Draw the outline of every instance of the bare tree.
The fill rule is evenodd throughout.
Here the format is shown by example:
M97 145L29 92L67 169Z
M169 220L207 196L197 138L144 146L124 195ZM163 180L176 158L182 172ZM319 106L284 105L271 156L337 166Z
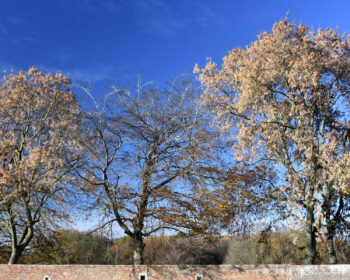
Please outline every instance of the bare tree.
M106 220L105 224L116 221L123 231L133 239L134 254L133 252L134 264L141 264L145 237L163 229L200 232L208 228L196 206L202 194L209 193L202 184L198 174L208 166L215 153L212 152L214 135L208 128L206 120L199 107L199 95L192 83L186 78L174 82L166 89L162 90L139 83L135 88L115 88L107 101L101 106L97 105L95 111L85 113L85 122L89 132L88 141L82 140L89 155L88 164L78 174L84 180L88 190L95 196L96 205L103 210ZM93 98L91 91L85 88L86 92Z

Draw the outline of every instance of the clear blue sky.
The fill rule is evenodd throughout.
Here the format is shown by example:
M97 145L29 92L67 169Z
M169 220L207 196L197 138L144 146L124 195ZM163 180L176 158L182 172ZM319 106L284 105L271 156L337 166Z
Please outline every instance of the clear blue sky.
M227 0L66 0L1 0L0 5L0 68L26 69L33 65L48 71L61 70L65 73L70 73L74 80L87 80L98 81L105 77L109 77L119 81L135 81L137 74L142 74L144 81L153 80L163 82L183 73L191 73L195 62L204 65L206 57L211 57L218 62L232 48L243 47L256 39L256 35L262 31L271 30L272 24L285 16L286 12L290 9L290 18L316 28L331 26L339 26L341 31L350 32L350 20L349 15L350 1L299 1L275 0L271 1Z
M87 80L100 83L106 77L122 82L135 82L138 74L142 74L144 81L154 80L162 83L184 73L191 73L196 62L204 66L207 57L211 57L217 62L233 48L244 47L256 38L257 34L265 30L271 30L273 23L283 18L289 9L291 18L315 28L339 26L341 31L350 32L350 1L299 0L165 0L0 0L0 69L26 69L34 65L44 70L53 72L59 70L65 73L70 73L74 81ZM89 223L80 220L75 226L80 229L87 229L94 219Z

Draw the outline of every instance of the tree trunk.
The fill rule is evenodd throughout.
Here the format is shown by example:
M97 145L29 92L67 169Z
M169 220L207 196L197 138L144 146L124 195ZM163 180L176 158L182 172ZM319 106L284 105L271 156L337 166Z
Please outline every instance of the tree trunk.
M337 259L334 244L334 237L337 224L338 223L344 206L342 197L340 198L338 208L333 218L331 216L331 211L332 207L330 202L332 197L334 197L334 193L331 182L330 184L326 184L325 188L326 192L324 204L324 207L326 211L325 217L326 221L327 233L326 235L327 239L326 246L327 250L328 262L330 264L337 264Z
M336 252L335 251L333 238L333 234L328 234L327 232L327 244L328 262L330 264L337 264Z
M12 250L10 258L8 264L17 264L19 259L19 258L24 250L26 246L25 245L21 245L21 246L14 248Z
M306 244L306 255L305 264L313 264L315 263L316 251L316 240L314 224L314 219L313 206L309 206L307 207L306 220L306 235L307 239Z
M13 223L12 226L12 233L11 231L12 239L12 250L10 258L8 264L17 264L19 258L25 249L29 244L33 237L33 228L31 227L26 227L23 232L18 243L17 236L16 228Z
M141 197L139 207L139 209L134 221L133 246L133 255L134 265L139 265L143 264L143 253L144 247L142 231L144 226L144 219L147 207L149 194L150 194L150 185L152 173L153 173L154 161L153 155L156 154L157 145L156 147L153 147L153 151L148 157L146 161L146 165L145 170L143 174L142 183Z
M134 265L140 265L144 263L143 259L143 255L144 245L143 238L141 233L135 233L133 237L133 255Z
M326 234L327 239L327 243L326 244L327 248L328 262L330 264L336 264L337 262L336 254L334 244L335 223L331 218L330 215L330 209L327 209L326 216L327 236Z

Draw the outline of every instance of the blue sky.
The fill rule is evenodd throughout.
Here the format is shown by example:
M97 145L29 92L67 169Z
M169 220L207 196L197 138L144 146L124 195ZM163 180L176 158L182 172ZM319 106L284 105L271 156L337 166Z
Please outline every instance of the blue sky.
M138 74L142 75L144 81L153 81L163 82L184 73L191 73L195 62L204 65L206 57L211 57L218 62L232 48L243 47L256 39L256 35L262 31L271 30L272 24L285 16L286 12L290 9L290 18L314 28L332 26L339 26L341 31L350 32L350 21L348 15L350 3L346 1L305 1L270 0L263 1L219 0L101 0L2 0L0 4L0 68L26 69L33 65L50 72L59 69L65 73L70 73L74 80L87 80L98 82L105 78L111 78L117 82L135 82Z
M207 57L211 57L217 62L233 48L244 47L256 39L256 35L265 30L271 30L273 23L283 18L289 9L291 19L306 24L314 29L339 26L341 31L350 32L349 8L350 2L344 1L306 0L268 0L262 1L234 0L81 0L1 0L0 5L0 69L26 69L34 65L44 70L53 72L59 70L65 73L70 73L74 81L89 81L101 83L105 77L117 82L136 82L138 73L143 76L143 81L157 81L162 83L184 73L191 73L196 62L204 66ZM74 226L80 229L88 229L95 219L89 222L79 221Z

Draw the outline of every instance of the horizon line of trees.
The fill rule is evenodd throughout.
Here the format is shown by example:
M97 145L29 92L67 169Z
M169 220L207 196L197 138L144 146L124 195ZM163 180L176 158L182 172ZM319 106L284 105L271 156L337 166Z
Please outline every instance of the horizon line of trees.
M250 264L254 265L265 264L289 264L300 265L305 263L306 255L306 236L304 231L287 231L280 229L276 231L263 230L259 233L252 233L234 236L220 236L212 237L188 236L183 234L163 235L152 236L145 239L144 264L149 265L218 265L222 264L241 265ZM68 229L59 229L44 236L40 236L35 238L28 249L24 251L19 263L24 264L88 264L133 265L133 240L127 236L116 238L109 237L103 230L91 233ZM350 247L347 239L342 239L338 236L335 240L335 248L339 264L346 264L350 262ZM328 264L326 245L326 239L319 241L315 264ZM0 263L7 263L11 251L11 247L0 247Z
M110 86L109 91L99 96L87 85L73 85L63 73L46 74L33 67L26 71L6 73L0 87L0 243L11 248L9 263L14 265L34 240L60 225L73 209L98 213L100 220L99 228L117 225L132 242L132 259L134 264L144 264L145 240L150 240L151 236L164 231L177 232L190 236L217 236L225 232L239 236L263 219L305 230L305 264L316 264L318 248L325 248L328 263L338 263L336 244L347 243L349 209L350 157L350 37L330 28L314 32L304 25L298 25L285 18L274 25L271 33L263 32L247 49L234 49L225 57L221 69L211 59L204 68L195 67L200 88L190 76L176 79L163 88L140 82L128 87Z

